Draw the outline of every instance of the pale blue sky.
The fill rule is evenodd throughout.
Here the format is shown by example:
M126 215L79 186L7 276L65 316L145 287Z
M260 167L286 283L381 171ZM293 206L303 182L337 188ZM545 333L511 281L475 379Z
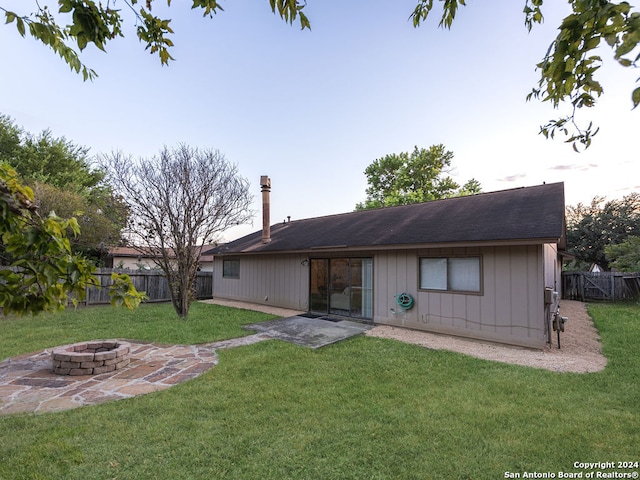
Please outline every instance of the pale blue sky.
M150 157L166 146L183 142L195 147L219 149L251 183L256 213L254 224L226 232L226 241L261 228L259 176L268 174L272 180L272 223L289 216L298 219L351 211L365 197L366 181L363 171L370 162L385 155L441 143L454 154L455 179L460 183L476 177L486 191L564 181L567 203L588 202L596 195L618 198L640 188L637 147L640 113L631 111L630 94L637 76L611 62L608 49L601 53L607 60L602 77L605 93L598 106L585 114L602 128L589 151L578 155L562 141L549 141L538 135L539 125L559 114L548 105L524 100L538 78L535 67L545 53L568 6L563 1L545 4L545 24L528 33L524 25L523 1L467 2L450 31L437 28L437 16L416 30L408 19L416 0L309 0L306 8L313 30L304 32L271 14L267 0L230 0L223 3L225 11L209 19L176 0L170 10L158 3L157 13L173 18L175 62L164 68L135 38L130 16L124 27L128 37L110 43L107 55L89 47L81 58L100 75L94 82L84 82L45 47L30 39L21 39L12 26L0 25L0 42L4 46L0 92L0 111L34 134L46 128L98 154L118 150L136 157ZM10 0L2 4L17 9L27 1Z

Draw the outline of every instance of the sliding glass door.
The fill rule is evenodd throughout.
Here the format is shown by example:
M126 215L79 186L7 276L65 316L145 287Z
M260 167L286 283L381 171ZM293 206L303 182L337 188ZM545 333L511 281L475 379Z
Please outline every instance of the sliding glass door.
M372 318L373 274L373 258L338 258L328 259L311 259L310 304L310 311L320 313L329 313L338 315L365 318Z
M310 283L310 312L328 313L328 300L329 278L329 263L328 259L311 259L310 263L311 267L310 270L311 274Z
M339 315L350 316L351 306L351 294L349 258L330 259L329 310L330 313Z
M356 258L350 259L351 279L351 316L355 316L365 318L372 318L373 274L373 262L371 258Z

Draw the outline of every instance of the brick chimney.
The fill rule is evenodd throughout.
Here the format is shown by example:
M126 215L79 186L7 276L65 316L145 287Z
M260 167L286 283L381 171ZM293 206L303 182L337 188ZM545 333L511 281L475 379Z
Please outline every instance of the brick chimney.
M261 176L260 180L262 196L263 219L262 238L262 243L267 243L271 242L270 227L270 197L271 181L268 176Z

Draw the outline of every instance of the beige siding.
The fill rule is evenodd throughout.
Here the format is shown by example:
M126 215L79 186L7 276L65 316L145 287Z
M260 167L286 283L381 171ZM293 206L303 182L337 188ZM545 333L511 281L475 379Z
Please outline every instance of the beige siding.
M562 283L561 278L562 262L558 255L557 244L546 244L543 246L544 266L544 286L558 293L553 299L551 304L545 304L545 316L547 324L546 341L553 341L552 318L559 306L559 300L561 297L561 289Z
M453 334L513 344L543 348L545 340L544 286L544 267L542 246L525 246L419 250L412 250L377 254L374 259L374 319L376 323L395 325L429 331ZM482 291L481 295L426 291L419 291L419 257L434 256L480 255L482 259ZM415 306L410 310L402 313L393 296L403 292L411 293L415 300Z
M557 256L553 245L460 248L388 251L365 255L373 256L374 322L422 330L538 348L544 347L546 338L546 317L544 301L544 286L552 286L557 274ZM309 298L309 267L306 255L275 254L271 255L240 256L240 277L236 279L222 278L222 258L216 258L214 273L214 297L240 300L307 311ZM423 256L454 256L458 255L479 255L482 260L482 290L480 294L467 294L419 290L419 258ZM396 303L395 296L404 291L415 298L415 306L405 313Z
M231 299L295 309L308 310L309 282L309 271L308 262L304 262L307 256L293 255L265 255L261 256L240 257L240 274L238 279L222 278L222 270L223 258L218 256L215 260L213 294L215 298Z
M545 287L548 287L560 292L561 284L561 262L558 256L557 244L546 244L544 247L545 280Z

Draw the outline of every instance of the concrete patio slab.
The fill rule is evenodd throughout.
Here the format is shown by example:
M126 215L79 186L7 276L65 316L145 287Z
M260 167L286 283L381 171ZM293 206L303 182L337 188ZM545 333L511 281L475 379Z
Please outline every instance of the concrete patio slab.
M244 328L256 331L273 338L316 349L358 335L363 334L374 326L346 320L337 320L329 317L315 318L309 318L301 316L293 316L286 318L244 326Z

